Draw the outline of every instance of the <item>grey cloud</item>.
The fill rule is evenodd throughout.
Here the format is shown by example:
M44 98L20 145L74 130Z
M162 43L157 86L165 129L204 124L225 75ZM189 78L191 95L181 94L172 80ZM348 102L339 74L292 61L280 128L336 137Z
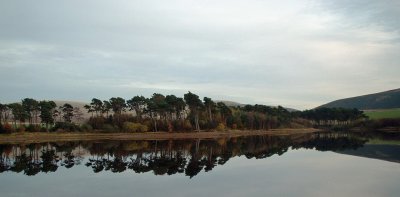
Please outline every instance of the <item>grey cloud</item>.
M363 27L378 26L382 28L387 31L392 31L398 34L400 29L400 21L398 20L400 16L400 1L384 0L379 1L369 0L357 0L353 1L345 0L340 0L338 1L321 1L321 4L325 7L328 12L332 12L334 13L341 14L344 19L343 22L345 24L350 24L353 26Z
M16 100L27 96L79 100L88 100L92 97L131 96L138 94L149 95L153 92L182 94L190 90L203 96L249 103L279 104L302 109L313 107L335 99L394 88L400 83L398 78L400 57L397 53L399 47L399 24L393 18L400 18L397 3L388 1L370 2L364 5L362 1L324 1L290 2L242 1L189 1L185 0L165 1L53 1L24 1L14 0L0 2L0 24L3 28L0 32L0 91L9 93L0 96L0 102Z

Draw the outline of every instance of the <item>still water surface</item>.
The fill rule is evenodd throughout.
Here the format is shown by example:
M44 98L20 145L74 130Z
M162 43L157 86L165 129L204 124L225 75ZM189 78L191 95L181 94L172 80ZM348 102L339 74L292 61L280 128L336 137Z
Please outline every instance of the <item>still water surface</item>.
M400 196L400 143L392 140L388 143L382 138L371 143L371 137L332 133L317 133L286 136L258 136L209 140L120 141L84 141L32 144L0 145L0 196Z

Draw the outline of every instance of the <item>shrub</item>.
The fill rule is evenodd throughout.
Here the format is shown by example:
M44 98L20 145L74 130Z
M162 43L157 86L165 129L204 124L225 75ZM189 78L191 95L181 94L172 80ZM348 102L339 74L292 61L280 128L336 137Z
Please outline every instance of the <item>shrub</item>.
M174 131L174 127L172 123L170 122L169 121L168 128L168 132L173 132Z
M41 129L42 128L38 125L36 125L30 124L30 125L26 127L26 131L33 132L39 132Z
M200 119L199 122L199 124L200 128L204 129L208 129L209 127L209 121L204 120Z
M202 126L200 125L202 129L206 129L210 130L214 129L218 126L218 122L214 121L208 121Z
M384 118L386 119L381 119L377 121L376 125L378 125L376 126L380 128L387 127L399 127L400 125L400 118Z
M185 120L183 125L183 129L186 131L189 131L193 129L193 128L189 120Z
M0 121L0 134L3 133L4 133L3 126Z
M145 125L138 123L129 122L125 122L123 125L123 131L128 132L146 132L148 131L148 127Z
M172 124L174 131L181 131L185 130L183 128L183 124L181 120L174 120L173 119Z
M232 129L234 129L234 130L238 128L236 123L235 123L233 124L232 125Z
M43 126L40 130L40 132L48 132L48 129L44 127Z
M15 132L15 130L10 124L6 123L7 124L3 125L3 132L5 133L9 133L7 134L14 132Z
M17 129L17 132L25 132L26 129L24 125L20 125Z
M119 131L119 129L110 124L104 124L101 129L102 129L103 132L107 132L112 133L110 132L115 132Z
M140 125L140 128L141 132L147 132L148 130L148 126L146 125Z
M169 126L166 121L162 120L157 120L157 130L160 131L167 131L169 130Z
M87 132L89 132L93 131L93 127L91 125L87 124L82 124L81 126L81 130Z
M355 127L360 127L366 130L372 130L370 131L387 127L400 127L400 118L388 118L388 119L370 120L356 122L352 125Z
M144 120L142 123L142 125L145 125L146 126L148 131L152 130L153 128L153 122L151 120L147 119L148 120Z
M130 114L121 114L119 115L114 115L112 118L112 125L113 125L119 128L123 128L123 123L128 122L130 122L134 120L134 117Z
M216 128L217 131L224 131L225 129L225 125L221 123L220 122Z
M67 131L72 132L77 131L81 131L80 127L73 123L65 122L57 122L53 128L52 127L51 131Z
M126 132L135 132L139 129L138 128L136 123L128 122L124 122L123 127L123 131Z
M94 129L101 129L104 125L106 121L107 120L103 117L92 117L88 120L88 124Z

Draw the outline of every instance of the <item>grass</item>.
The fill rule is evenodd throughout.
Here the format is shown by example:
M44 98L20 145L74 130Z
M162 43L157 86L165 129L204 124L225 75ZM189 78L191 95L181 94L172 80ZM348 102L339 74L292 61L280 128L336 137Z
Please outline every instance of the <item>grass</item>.
M400 140L386 140L376 139L372 139L368 141L367 144L378 145L400 145Z
M392 118L400 118L400 108L395 108L397 109L393 109L377 110L367 110L363 112L371 119L375 119Z
M317 132L317 129L308 128L306 129L274 129L266 131L234 130L221 132L217 131L211 132L181 132L177 133L159 132L135 133L104 133L66 132L62 132L58 133L54 132L50 133L46 132L41 132L31 133L27 132L7 134L0 134L0 144L33 143L45 142L66 141L96 140L159 140L182 139L214 139L228 137L253 136L258 135L280 135L303 134Z

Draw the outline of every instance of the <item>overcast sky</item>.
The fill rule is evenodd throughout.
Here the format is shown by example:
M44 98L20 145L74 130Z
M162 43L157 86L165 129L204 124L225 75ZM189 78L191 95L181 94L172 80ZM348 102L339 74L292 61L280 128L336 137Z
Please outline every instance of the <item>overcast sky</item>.
M117 1L93 0L34 0L0 0L0 103L15 101L25 98L89 101L93 97L105 99L115 96L130 98L135 95L149 96L154 92L181 96L189 90L201 96L207 96L217 100L230 100L242 103L276 105L304 109L312 108L336 99L400 88L400 1L386 0L362 0L308 1L290 0L286 1L242 0L121 0Z

